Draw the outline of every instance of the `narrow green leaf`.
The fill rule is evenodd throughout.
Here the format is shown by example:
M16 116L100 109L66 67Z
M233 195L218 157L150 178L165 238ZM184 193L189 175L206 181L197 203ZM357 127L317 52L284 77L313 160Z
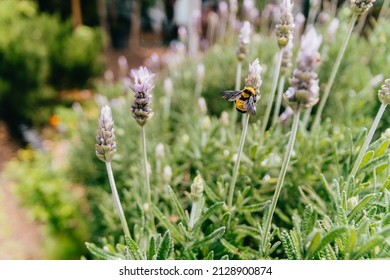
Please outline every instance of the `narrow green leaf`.
M174 208L179 217L182 222L186 227L188 226L188 222L186 218L185 213L176 195L171 187L171 186L168 185L167 187L170 199L172 201L173 205Z
M307 206L303 214L303 219L301 225L301 229L302 237L305 238L312 232L317 221L317 212L313 210L313 207L311 206Z
M152 205L152 210L154 214L160 221L166 229L170 231L170 233L175 240L182 244L184 241L183 235L177 230L175 226L171 224L167 217L154 205Z
M130 256L135 260L141 260L142 258L139 247L135 241L130 237L129 236L125 236L125 240L127 247L129 251Z
M204 189L207 196L209 198L214 202L217 202L221 200L217 194L206 184Z
M205 260L213 260L214 258L214 251L210 251L209 253L205 258Z
M242 211L251 212L259 212L261 211L270 204L270 201L267 201L263 202L255 204L247 205L240 207L241 212Z
M321 242L321 237L322 239L321 233L317 231L318 232L313 233L309 238L311 237L311 239L308 244L309 245L307 249L306 259L310 259L314 254L319 246Z
M348 215L348 221L350 222L355 218L358 213L360 213L375 196L375 194L370 194L366 196L351 210L351 211Z
M112 260L125 259L125 257L123 255L107 251L103 249L96 246L95 244L86 242L85 244L88 250L95 256L100 259L105 260Z
M374 151L370 151L366 152L362 159L360 164L359 167L360 168L361 168L367 164L374 155Z
M289 260L298 260L298 255L292 241L290 234L285 230L284 229L281 233L281 239L284 250Z
M201 240L193 244L194 249L195 248L208 245L220 239L221 239L225 232L226 228L224 226L215 230L210 234L205 237Z
M231 254L236 255L240 257L241 257L242 253L241 252L237 247L230 243L226 240L222 238L221 240L220 240L222 244Z
M389 146L390 141L389 139L385 139L375 151L375 155L373 156L377 157L383 155L385 153Z
M260 234L259 229L251 226L245 225L238 225L234 227L236 234L243 234L241 235L251 236L256 239L260 239Z
M152 236L149 243L149 246L147 254L147 260L153 260L155 259L156 251L156 240L155 236Z
M389 154L385 154L370 161L370 162L360 169L359 173L371 173L376 168L383 165L388 165L390 156Z
M164 235L160 244L159 245L157 252L157 256L156 259L159 260L166 260L169 258L171 250L171 247L173 243L172 240L169 230L167 230Z
M385 240L383 236L379 235L375 235L366 243L357 250L353 256L353 259L358 259L364 255L364 254L368 254L370 250L371 250L377 246L380 246Z
M201 225L212 215L222 208L224 204L223 202L218 202L214 204L206 211L206 212L201 215L200 216L195 223L193 228L193 232L198 232L196 231L200 230Z
M337 227L328 232L322 239L316 250L316 254L317 253L322 250L329 244L335 240L336 238L340 238L342 234L343 234L348 231L348 228L344 226L339 226L341 227Z

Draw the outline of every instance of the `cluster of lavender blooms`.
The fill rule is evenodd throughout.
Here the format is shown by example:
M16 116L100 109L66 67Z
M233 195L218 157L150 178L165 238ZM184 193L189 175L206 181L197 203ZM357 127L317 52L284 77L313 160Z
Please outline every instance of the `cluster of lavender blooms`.
M315 28L310 28L306 35L302 36L301 47L297 60L297 68L294 70L290 79L290 86L284 95L284 99L287 105L291 107L295 111L300 111L308 108L316 104L319 99L319 84L318 75L315 70L320 61L320 56L318 50L322 41L322 37L316 33Z
M248 46L250 42L251 28L251 26L249 22L247 21L245 21L242 26L240 30L239 37L239 41L237 51L237 57L239 61L244 61L248 53Z
M98 129L96 137L96 142L95 149L97 157L104 162L111 162L116 152L116 146L114 130L114 123L113 121L110 107L106 105L102 107L100 117L98 123Z
M248 75L245 80L246 87L247 86L249 86L254 88L257 95L259 98L260 92L260 87L262 83L261 74L262 68L260 65L258 58L257 58L250 64L249 65L249 71Z
M390 79L386 79L380 90L378 92L378 97L382 104L390 104Z
M365 12L366 11L371 8L376 0L351 0L351 7L353 12L357 14L361 14Z
M294 19L292 15L293 3L292 5L291 0L283 0L282 4L281 5L281 10L280 21L276 26L276 35L278 40L277 40L279 48L284 48L293 37L294 27L295 27L294 23Z
M141 67L137 70L132 70L131 73L135 83L130 86L135 93L133 105L131 107L132 115L137 122L140 126L144 126L147 121L152 117L154 113L150 107L152 97L151 92L154 87L152 80L154 78L155 74L150 73L146 67Z

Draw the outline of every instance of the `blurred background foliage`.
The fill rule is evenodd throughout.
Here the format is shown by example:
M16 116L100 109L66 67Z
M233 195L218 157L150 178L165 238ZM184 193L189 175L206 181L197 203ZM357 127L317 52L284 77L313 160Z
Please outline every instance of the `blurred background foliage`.
M77 87L92 87L96 92L94 98L83 103L53 109L67 128L56 140L66 142L66 156L58 167L52 165L53 155L28 149L20 153L18 159L9 164L6 173L18 183L16 191L23 204L30 209L32 217L44 223L47 229L49 252L57 251L51 258L77 258L81 256L91 257L85 250L84 241L90 241L99 245L115 247L116 243L122 242L120 222L114 210L104 165L95 156L95 136L100 107L108 103L112 108L117 144L117 153L112 163L117 185L130 229L136 240L141 242L147 230L143 216L143 180L139 128L130 113L132 95L124 91L123 81L96 81L89 79L102 72L99 57L102 47L102 36L96 29L84 26L73 30L70 22L60 20L58 16L39 13L33 2L0 1L0 82L0 105L38 123L43 120L45 102L54 100L56 90ZM219 98L219 92L234 88L237 38L236 34L229 34L194 60L183 54L171 52L180 63L163 68L156 77L152 105L155 115L147 124L147 151L150 165L154 204L177 226L178 218L166 187L171 186L184 209L190 211L191 203L188 195L193 178L200 172L206 183L204 198L206 207L224 200L232 171L240 134L240 116L235 124L232 120L234 105ZM376 22L375 28L368 28L363 35L353 34L324 113L324 120L318 135L313 135L302 127L299 132L291 162L279 201L274 222L280 229L274 240L282 240L281 230L292 230L299 225L298 221L308 211L319 216L317 231L327 218L337 225L339 203L327 189L327 182L338 181L341 185L348 174L366 128L370 126L380 104L376 95L380 82L389 75L390 51L390 21ZM257 117L251 117L237 184L236 212L224 237L225 245L219 243L195 249L192 253L199 259L206 258L213 249L215 258L258 258L258 226L265 212L262 207L247 207L268 201L273 193L288 137L289 125L273 127L263 136L259 135L260 125L272 79L276 42L271 31L262 31L252 37L248 58L243 64L243 76L247 75L247 65L258 57L263 68L263 82ZM328 48L319 68L320 86L324 88L346 30L350 9L339 9L340 26L333 43L324 42L322 48ZM388 161L376 173L376 168L367 168L359 173L361 193L349 193L346 200L373 192L378 188L387 193ZM388 209L383 206L387 194L376 198L358 214L372 219L370 225L385 226L388 220ZM200 107L195 93L197 65L204 63L205 71L201 95L206 100L207 111ZM205 233L227 224L226 213L221 209L201 228ZM379 125L376 137L381 143L388 139L389 118L384 117ZM291 257L290 251L280 245L271 257L277 258ZM173 95L168 97L163 84L168 76L173 82ZM176 258L187 257L183 246L175 244ZM328 20L317 28L325 38ZM161 143L164 147L164 156L156 155L156 146ZM377 205L373 218L366 213L371 205ZM167 230L162 223L157 223L158 232L162 234ZM223 111L228 113L228 122L220 118ZM169 113L164 109L170 97ZM370 251L364 257L378 257ZM295 54L299 47L298 38L294 47ZM228 246L226 242L233 244L237 251ZM260 137L264 137L264 145L260 145ZM353 218L348 226L353 227Z

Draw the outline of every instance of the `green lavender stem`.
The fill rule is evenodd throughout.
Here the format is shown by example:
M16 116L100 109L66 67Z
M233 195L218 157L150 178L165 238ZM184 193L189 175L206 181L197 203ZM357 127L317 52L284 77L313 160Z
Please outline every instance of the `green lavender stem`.
M264 230L263 229L262 248L263 253L267 252L266 251L267 245L270 233L271 226L273 215L275 211L277 203L284 181L284 180L289 163L294 144L298 128L300 112L299 110L294 112L294 116L288 144L284 160L283 161L277 184L275 190L267 217Z
M150 217L150 222L153 229L154 227L154 219L153 214L151 210L151 192L149 176L148 168L147 163L146 141L146 139L145 126L141 126L141 138L143 159L144 167L145 185L145 189L147 200L148 206L148 210Z
M390 0L384 0L383 4L382 5L378 19L379 20L385 20L386 16L387 16L390 4Z
M106 162L105 162L108 175L109 179L109 181L112 192L113 199L118 213L125 236L130 237L131 237L129 229L125 218L123 209L121 205L114 178L110 161Z
M264 136L270 115L271 110L274 99L276 89L278 82L279 75L282 59L283 53L283 49L279 49L278 55L274 73L271 91L269 98L268 96L268 101L265 113L262 124L261 133L260 131L261 139L265 137Z
M236 182L242 153L245 140L249 121L249 114L245 114L244 113L243 118L245 118L244 124L240 141L238 152L237 159L234 166L232 181L231 181L228 192L228 201L227 206L228 204L228 209L231 210L232 208L234 192Z
M275 107L274 113L273 115L272 126L274 126L277 124L279 116L281 105L282 104L283 92L285 81L285 75L282 75L279 80L278 90Z
M351 20L350 26L342 46L339 52L335 63L333 66L332 71L325 89L325 91L321 99L313 124L312 130L315 131L319 125L321 120L322 113L324 108L334 81L343 57L347 46L356 21L358 17L358 15L354 13Z
M360 150L360 151L349 176L349 178L351 178L355 177L358 170L361 162L366 151L371 141L379 122L387 106L388 105L382 103L372 124L368 134L365 139L365 141L363 145Z

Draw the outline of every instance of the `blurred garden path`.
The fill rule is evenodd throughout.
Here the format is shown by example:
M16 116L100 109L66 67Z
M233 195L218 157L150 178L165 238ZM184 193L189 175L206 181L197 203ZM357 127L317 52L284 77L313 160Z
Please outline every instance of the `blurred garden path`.
M40 249L41 245L43 241L40 227L38 223L33 222L28 218L26 210L20 208L17 198L12 194L12 183L5 178L3 172L6 162L10 160L16 155L19 145L12 140L7 127L3 121L0 121L0 208L0 260L11 259L40 259L44 258Z
M15 157L20 146L11 136L5 123L0 119L0 260L35 259L46 259L43 251L44 237L40 224L36 222L31 221L28 216L28 209L22 208L12 190L13 186L12 182L6 179L3 173L4 168L8 161ZM106 70L113 71L114 78L118 77L118 57L125 56L128 61L129 68L135 68L143 65L145 60L153 53L160 55L164 53L167 48L161 44L161 40L158 35L150 33L140 34L140 40L138 48L131 45L127 48L122 50L114 50L110 48L106 49L104 53L107 64ZM63 156L60 149L51 149L55 158Z

